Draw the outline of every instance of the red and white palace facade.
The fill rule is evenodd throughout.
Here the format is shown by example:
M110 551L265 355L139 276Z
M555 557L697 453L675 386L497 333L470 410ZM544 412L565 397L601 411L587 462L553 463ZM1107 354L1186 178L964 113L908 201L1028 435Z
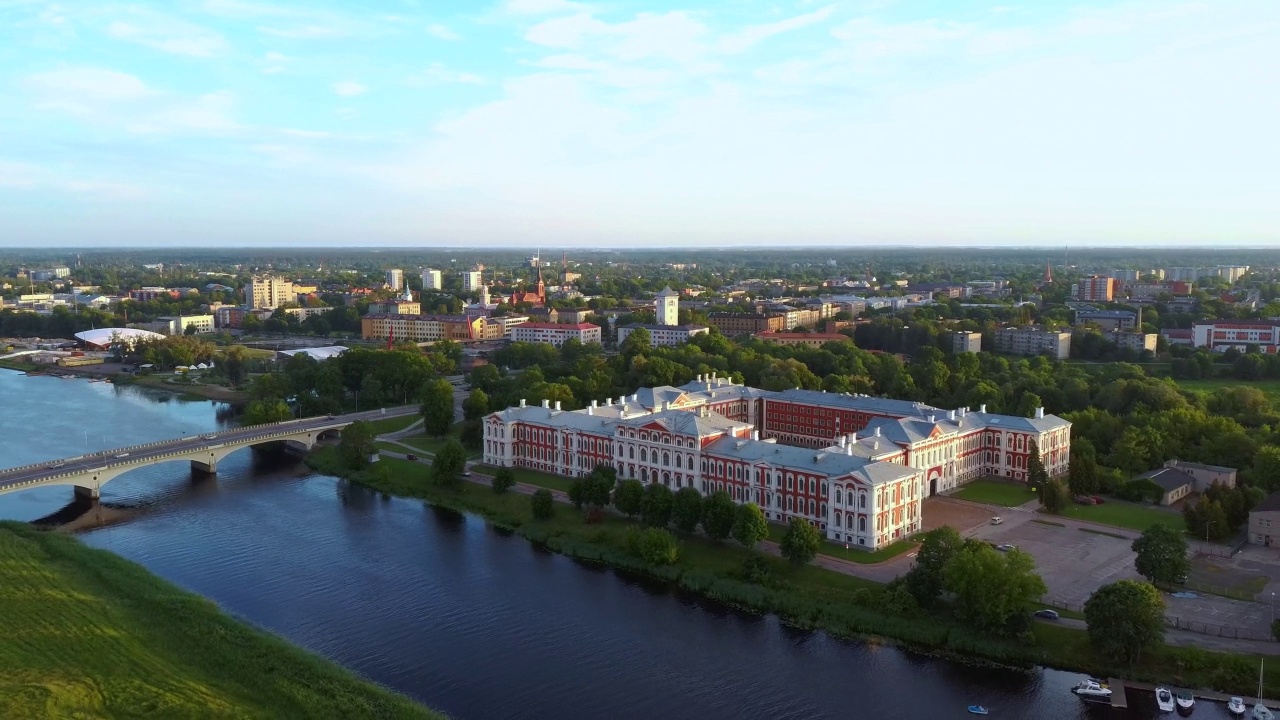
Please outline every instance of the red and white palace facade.
M909 401L802 390L762 391L708 375L682 387L655 387L572 412L545 402L540 406L521 405L487 415L484 421L484 461L490 465L523 467L571 477L584 476L600 463L615 467L620 478L635 478L647 484L660 482L674 490L691 486L704 495L722 489L738 502L756 502L774 522L802 516L819 527L830 540L876 549L921 530L921 500L929 495L947 491L975 477L995 476L1025 481L1030 447L1037 446L1049 476L1065 475L1069 466L1070 422L1037 410L1032 419L963 409L948 411Z

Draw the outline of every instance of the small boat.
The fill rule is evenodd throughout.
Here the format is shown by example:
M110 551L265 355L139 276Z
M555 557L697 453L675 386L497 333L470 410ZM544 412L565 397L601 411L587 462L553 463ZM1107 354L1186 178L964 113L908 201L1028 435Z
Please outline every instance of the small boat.
M988 715L989 713L988 709L981 705L969 705L968 708L968 712L972 714L979 715Z
M1264 705L1262 700L1264 671L1263 670L1265 660L1260 660L1259 684L1258 695L1258 701L1253 708L1252 715L1253 720L1274 720L1274 715L1271 710Z
M1227 704L1227 711L1236 716L1243 715L1246 711L1246 706L1242 698L1237 696L1232 696Z
M1177 707L1181 710L1193 710L1195 702L1193 696L1189 691L1181 690L1175 696Z
M1155 696L1158 708L1162 712L1172 712L1175 708L1175 703L1173 695L1166 687L1157 687L1155 691Z
M1106 683L1094 678L1087 678L1079 682L1076 686L1072 688L1072 692L1078 696L1083 700L1099 702L1108 702L1112 696L1112 691Z

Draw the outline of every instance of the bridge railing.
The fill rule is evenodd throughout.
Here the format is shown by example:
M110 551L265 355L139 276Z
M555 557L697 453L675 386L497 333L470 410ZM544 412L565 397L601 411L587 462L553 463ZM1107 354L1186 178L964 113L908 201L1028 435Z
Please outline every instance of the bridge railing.
M144 458L103 458L106 462L99 468L71 470L41 476L22 482L7 484L9 488L41 484L61 478L79 475L89 472L95 472L122 465L140 465L139 459L149 462L171 458L189 456L208 449L204 447L199 447L148 456ZM253 445L279 438L286 438L297 434L303 430L283 429L281 431L247 437L236 440L235 444ZM49 462L0 471L0 475L24 469L48 467ZM111 452L119 453L134 448L144 448L178 441L172 440L165 443L154 443L117 449ZM264 424L250 427L263 427L290 424L290 420L285 422ZM68 460L89 458L94 456L79 456Z
M67 462L100 456L104 459L114 459L109 457L124 452L132 452L149 448L154 448L203 436L188 436L128 446L62 459L53 459L21 466L0 469L0 477L12 473L34 469L45 468L56 462ZM252 430L292 425L319 420L319 416L305 418L298 418L282 421L245 426L203 434L205 435L220 436ZM57 474L42 477L41 481L64 476L64 474ZM404 406L393 410L402 410L414 408L414 406ZM346 422L339 416L334 416L335 422ZM186 454L186 450L174 454ZM70 472L65 474L78 474L78 472ZM350 413L355 416L363 413ZM168 456L153 456L157 458ZM109 463L104 468L113 464ZM218 439L214 437L210 441Z

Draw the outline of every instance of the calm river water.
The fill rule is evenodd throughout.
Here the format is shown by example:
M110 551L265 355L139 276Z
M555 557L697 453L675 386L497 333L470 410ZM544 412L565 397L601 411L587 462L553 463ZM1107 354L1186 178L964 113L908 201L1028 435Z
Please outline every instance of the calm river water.
M103 487L103 503L133 508L126 522L81 534L84 541L137 561L159 575L216 601L226 610L457 718L965 718L967 705L980 702L1000 718L1158 718L1150 697L1133 696L1128 713L1083 704L1067 691L1079 676L1053 671L995 671L788 628L773 617L743 614L664 587L538 550L525 540L490 529L481 519L375 495L335 478L311 474L288 458L262 459L245 449L220 463L217 479L193 479L185 462L136 470ZM0 465L11 466L219 428L226 408L138 389L0 371ZM56 488L0 496L0 518L29 520L53 513L71 500L70 489ZM1221 707L1199 703L1196 718L1229 717Z

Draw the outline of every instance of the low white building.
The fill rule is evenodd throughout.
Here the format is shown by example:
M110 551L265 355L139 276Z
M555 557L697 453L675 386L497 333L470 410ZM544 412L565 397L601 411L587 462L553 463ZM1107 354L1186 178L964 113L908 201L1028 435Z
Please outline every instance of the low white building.
M709 333L708 326L692 325L631 324L618 327L618 343L621 344L634 331L642 328L648 331L651 339L649 344L653 347L672 346L686 342L696 335Z
M559 347L572 338L584 344L601 342L601 327L591 323L564 324L554 323L527 322L510 327L510 335L513 342L547 343Z

